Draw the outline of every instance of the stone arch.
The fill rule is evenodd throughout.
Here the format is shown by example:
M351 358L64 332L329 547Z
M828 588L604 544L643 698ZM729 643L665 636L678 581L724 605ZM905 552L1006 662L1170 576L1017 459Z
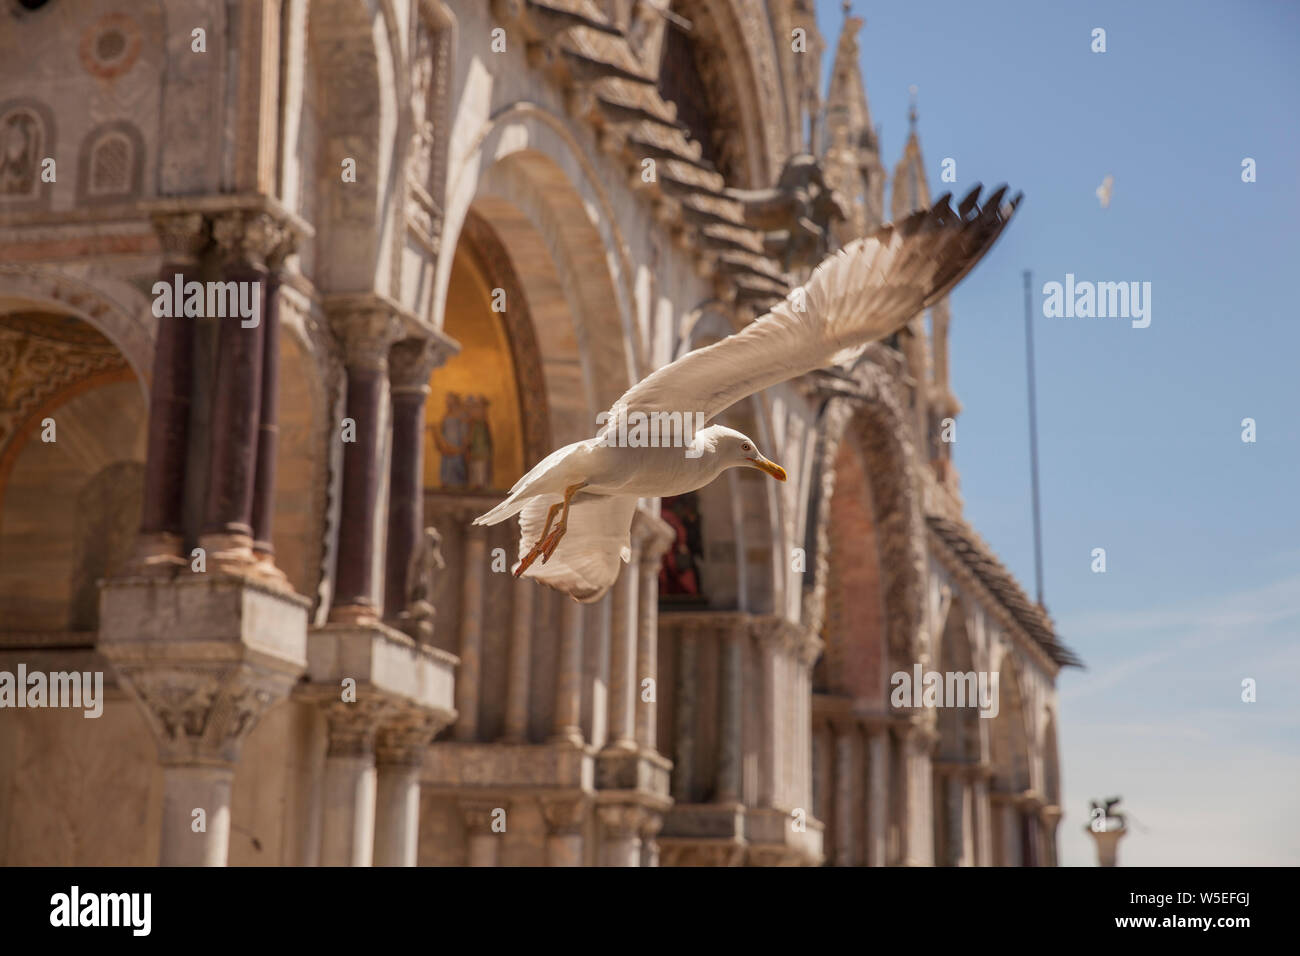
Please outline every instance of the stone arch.
M823 414L825 420L817 480L813 480L816 535L809 537L818 551L808 565L817 574L808 603L808 618L822 626L831 601L829 561L834 559L830 533L836 484L836 467L842 445L849 443L860 453L864 474L870 478L871 520L880 560L884 616L884 646L891 666L906 666L925 657L921 634L924 619L925 569L924 530L913 472L913 455L907 416L893 380L880 367L868 361L854 371L855 395L833 398Z
M771 547L780 528L779 500L769 495L771 480L749 469L732 469L697 492L662 502L663 515L680 537L689 530L688 549L697 563L701 592L709 607L765 614L776 609L774 577L770 570L779 552ZM698 306L683 317L672 359L714 343L733 333L729 310L712 300ZM761 396L755 395L725 411L715 421L751 436L762 447L766 445L768 433L766 409ZM660 594L666 603L693 603L669 590ZM687 529L693 515L699 515L698 527ZM674 560L670 554L665 554L664 561ZM673 552L685 542L676 542Z
M77 317L103 334L125 358L146 395L152 375L154 343L158 320L153 316L149 299L128 282L103 276L96 276L94 284L60 270L24 265L0 265L0 314L29 310Z
M992 773L991 790L995 792L1018 795L1028 790L1031 784L1029 738L1025 722L1023 686L1016 663L1010 654L1004 654L999 669L999 714L991 720L989 747Z
M720 55L702 57L704 80L715 110L723 121L732 117L721 135L741 138L743 165L729 170L738 181L728 184L744 188L761 188L772 184L785 157L789 120L775 53L771 22L766 13L738 0L675 0L672 10L692 22L692 33L703 45L720 48Z
M1043 784L1044 798L1047 805L1057 807L1061 806L1061 789L1059 747L1055 714L1049 710L1046 714L1046 718L1041 751L1043 755Z
M592 437L596 429L595 414L606 409L639 375L638 336L635 332L632 281L634 273L610 200L588 159L561 121L534 104L520 102L504 110L484 125L450 175L442 249L453 251L471 207L499 236L520 280L531 311L544 367L554 442L561 444ZM434 283L433 324L442 329L453 256L441 254Z
M939 735L937 759L946 762L974 763L981 759L981 745L977 699L970 702L968 697L968 706L962 708L946 707L938 709L937 728ZM953 598L940 637L935 670L943 673L975 673L974 653L967 610L959 599Z
M98 623L98 580L111 575L127 557L134 542L142 499L147 413L146 398L123 356L105 336L78 318L46 312L0 311L0 379L6 383L6 407L0 415L0 620L8 630L94 633Z

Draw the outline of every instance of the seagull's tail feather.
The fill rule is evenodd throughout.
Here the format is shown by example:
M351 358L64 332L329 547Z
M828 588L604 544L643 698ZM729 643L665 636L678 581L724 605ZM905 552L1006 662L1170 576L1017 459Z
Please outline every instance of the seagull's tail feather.
M485 526L495 525L507 520L522 510L531 499L511 495L489 511L473 520L472 525Z
M631 561L630 531L637 500L635 496L590 495L574 499L570 509L567 531L548 561L537 559L522 575L568 595L580 603L592 603L600 599L616 581L622 564ZM563 498L558 495L540 495L527 500L520 517L520 556L527 554L540 538L549 506Z

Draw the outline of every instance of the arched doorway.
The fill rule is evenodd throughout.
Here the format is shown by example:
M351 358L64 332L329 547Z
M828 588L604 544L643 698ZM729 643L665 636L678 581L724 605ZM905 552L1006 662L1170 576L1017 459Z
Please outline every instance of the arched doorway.
M999 672L999 713L991 722L990 735L992 830L994 865L1007 866L1034 865L1032 849L1036 841L1029 837L1026 826L1037 819L1026 814L1021 805L1021 797L1031 788L1029 744L1024 715L1024 698L1016 666L1008 653L1003 659Z
M933 795L934 801L935 863L942 866L973 866L977 858L977 834L972 773L981 756L979 717L979 674L975 671L966 609L960 600L953 599L940 638L936 670L944 676L945 685L959 690L966 698L959 708L950 699L937 712L938 741L934 764Z

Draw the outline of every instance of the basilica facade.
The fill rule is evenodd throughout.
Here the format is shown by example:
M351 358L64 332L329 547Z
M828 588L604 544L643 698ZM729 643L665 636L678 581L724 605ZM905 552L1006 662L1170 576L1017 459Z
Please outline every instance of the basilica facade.
M812 374L750 398L722 416L789 469L785 485L734 469L696 494L638 504L629 562L609 595L585 605L512 575L518 528L471 525L553 448L594 435L599 413L648 372L743 327L799 285L827 252L931 202L915 121L900 160L887 174L859 68L859 20L848 16L829 50L804 0L3 0L0 40L0 865L1053 865L1061 810L1055 675L1078 660L964 516L949 431L961 409L948 377L949 305L942 301L849 368ZM996 714L894 697L895 674L996 677ZM12 675L43 675L40 695Z

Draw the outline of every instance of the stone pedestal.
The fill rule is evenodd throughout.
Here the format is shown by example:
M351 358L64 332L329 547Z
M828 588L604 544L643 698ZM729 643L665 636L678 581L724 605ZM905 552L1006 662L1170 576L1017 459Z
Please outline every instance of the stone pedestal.
M1086 826L1087 832L1091 835L1096 845L1098 857L1098 865L1102 867L1112 867L1117 866L1118 843L1127 832L1127 827L1122 827L1098 831Z
M228 851L231 786L242 743L266 709L287 696L306 665L307 600L246 578L184 574L172 580L150 577L117 579L106 583L101 594L99 649L112 663L122 686L137 700L156 738L165 781L161 865L225 865Z
M295 692L324 708L331 738L326 763L326 786L321 845L321 865L415 865L418 839L418 771L428 741L453 719L453 655L414 642L408 635L376 622L367 625L329 624L311 632L308 642L308 682Z

